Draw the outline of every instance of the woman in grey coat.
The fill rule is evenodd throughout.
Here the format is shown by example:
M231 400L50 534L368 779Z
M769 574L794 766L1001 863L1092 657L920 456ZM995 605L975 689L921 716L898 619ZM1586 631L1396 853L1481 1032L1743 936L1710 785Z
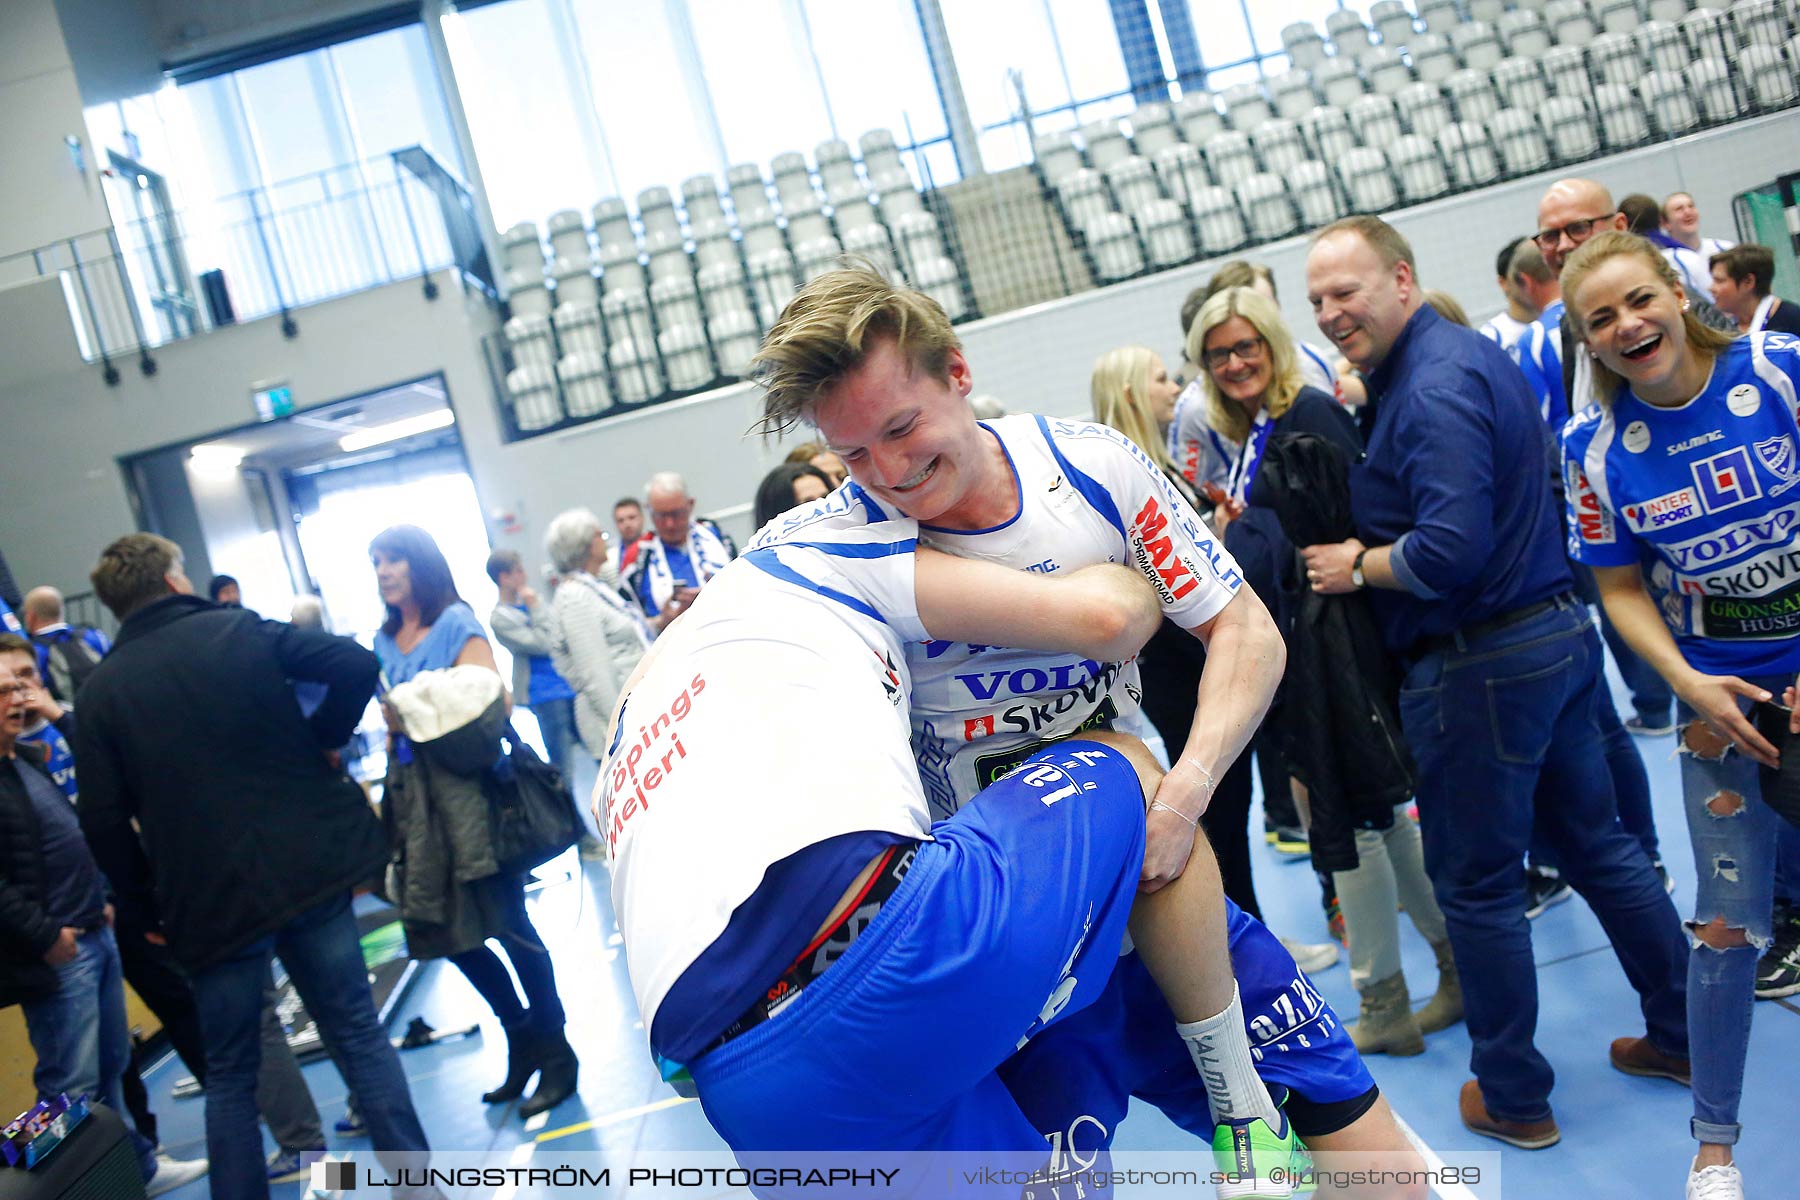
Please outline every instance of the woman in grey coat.
M618 593L608 560L605 528L591 510L579 508L562 512L550 522L545 543L551 561L562 578L552 601L556 627L550 648L554 668L576 690L575 725L584 744L598 758L605 752L607 724L622 687L654 636L640 611Z

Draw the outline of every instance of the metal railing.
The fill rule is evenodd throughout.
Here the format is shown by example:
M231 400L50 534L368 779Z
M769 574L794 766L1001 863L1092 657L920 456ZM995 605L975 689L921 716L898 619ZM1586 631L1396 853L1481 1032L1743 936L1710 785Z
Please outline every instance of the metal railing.
M46 276L60 277L82 358L102 365L109 383L118 381L117 361L135 353L146 375L156 370L151 349L225 325L280 314L289 337L298 331L291 312L319 302L385 284L423 277L428 299L437 295L430 273L453 266L491 296L495 285L467 188L426 151L416 145L379 159L342 166L166 214L70 238L0 260L0 288Z

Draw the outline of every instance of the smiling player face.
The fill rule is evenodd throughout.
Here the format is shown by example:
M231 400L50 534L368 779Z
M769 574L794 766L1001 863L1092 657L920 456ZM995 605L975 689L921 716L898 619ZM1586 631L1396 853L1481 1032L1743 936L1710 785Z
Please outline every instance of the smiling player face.
M880 500L917 520L952 527L979 528L989 474L990 438L977 423L967 403L972 381L967 362L959 351L951 350L945 380L913 369L892 338L883 340L812 408L812 420L831 449L843 460L854 480Z
M1647 263L1634 256L1620 255L1598 265L1581 281L1570 303L1585 328L1588 344L1603 365L1620 375L1640 398L1651 402L1683 400L1690 355L1682 314L1685 297L1678 285L1670 285Z

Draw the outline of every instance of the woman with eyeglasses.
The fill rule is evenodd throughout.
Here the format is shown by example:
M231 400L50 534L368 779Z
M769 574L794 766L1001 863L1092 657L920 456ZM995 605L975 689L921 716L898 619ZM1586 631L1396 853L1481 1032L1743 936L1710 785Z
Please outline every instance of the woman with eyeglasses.
M1571 254L1561 274L1569 312L1591 358L1596 406L1568 423L1561 435L1573 556L1592 566L1607 614L1628 643L1676 694L1681 779L1698 880L1687 986L1688 1059L1661 1052L1612 1060L1626 1072L1691 1082L1694 1106L1691 1131L1699 1146L1685 1186L1688 1200L1742 1200L1742 1176L1733 1161L1760 951L1770 940L1779 803L1800 750L1795 676L1800 670L1800 592L1793 580L1800 554L1800 432L1795 413L1800 387L1800 339L1766 332L1736 338L1703 325L1676 271L1651 243L1632 234L1605 231Z

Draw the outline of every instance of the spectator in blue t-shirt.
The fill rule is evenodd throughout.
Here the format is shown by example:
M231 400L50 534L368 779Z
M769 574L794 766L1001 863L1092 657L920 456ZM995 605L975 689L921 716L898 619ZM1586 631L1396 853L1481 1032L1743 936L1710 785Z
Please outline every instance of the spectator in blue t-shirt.
M1475 1078L1461 1089L1460 1116L1469 1130L1529 1150L1553 1145L1560 1137L1548 1100L1553 1072L1533 1043L1537 1016L1536 974L1518 867L1536 830L1556 850L1567 878L1598 916L1642 1004L1649 1036L1620 1038L1611 1045L1612 1062L1627 1074L1687 1077L1686 945L1676 913L1640 844L1621 828L1593 711L1601 678L1601 644L1586 608L1574 595L1545 463L1547 433L1526 382L1497 344L1439 317L1425 305L1410 244L1379 217L1353 217L1331 224L1316 237L1307 262L1308 288L1319 326L1364 374L1379 408L1365 459L1351 470L1352 511L1358 538L1303 548L1309 582L1320 593L1340 593L1365 588L1389 649L1407 664L1399 708L1414 756L1426 865L1444 913L1463 990Z
M486 562L486 572L498 587L499 599L489 618L496 639L513 655L513 699L515 707L527 707L537 721L549 761L559 769L569 787L579 792L576 783L577 756L581 746L575 727L575 690L556 670L550 655L555 636L555 611L529 586L520 555L513 550L495 550ZM590 833L582 839L581 854L586 859L604 859L604 850L597 838Z
M414 958L446 957L457 966L502 1022L508 1041L508 1073L500 1086L482 1095L484 1103L506 1103L520 1098L533 1075L540 1075L538 1086L518 1109L526 1119L553 1107L575 1093L578 1063L564 1033L566 1019L549 954L524 905L524 873L501 871L473 878L457 878L453 895L443 901L439 920L413 919L399 896L409 949ZM401 525L385 529L371 541L370 556L387 618L373 641L386 686L395 688L423 673L465 665L499 672L485 630L456 590L446 558L430 534L417 526ZM430 773L390 714L390 763L386 791L388 820L403 826L407 820L431 820L428 804L420 803L406 816L394 797L409 788L428 793ZM526 996L523 1003L513 982L515 975Z

